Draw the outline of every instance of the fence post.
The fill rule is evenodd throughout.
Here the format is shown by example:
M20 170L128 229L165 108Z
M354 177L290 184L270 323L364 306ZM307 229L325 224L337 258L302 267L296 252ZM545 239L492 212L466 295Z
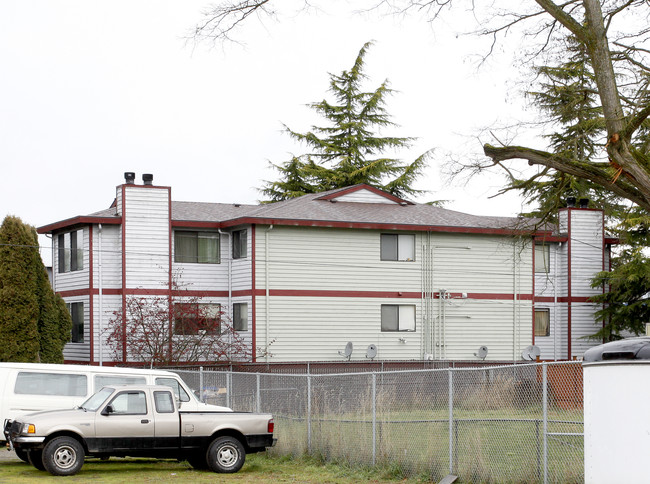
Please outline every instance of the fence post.
M228 371L226 374L226 406L230 408L232 408L232 401L231 397L232 387L232 371Z
M312 426L311 417L312 395L312 377L310 373L307 376L307 430L307 444L308 454L312 455L311 454L312 450Z
M449 405L449 430L448 428L449 436L449 473L453 474L454 459L453 456L454 445L453 428L453 369L449 367L448 372L448 383Z
M199 368L199 392L200 401L204 403L205 402L204 393L203 369L202 365Z
M543 375L543 393L542 397L543 413L543 463L544 467L543 476L543 480L544 484L548 484L548 387L547 368L547 364L545 361L542 365Z
M260 384L261 380L261 374L257 372L256 377L256 412L261 412L261 388Z
M372 465L375 466L376 464L376 448L377 444L376 419L376 373L373 372L372 375Z

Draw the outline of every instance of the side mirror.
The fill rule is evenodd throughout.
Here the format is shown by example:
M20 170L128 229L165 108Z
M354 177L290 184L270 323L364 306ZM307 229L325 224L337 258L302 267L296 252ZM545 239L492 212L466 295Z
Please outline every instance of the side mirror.
M111 414L114 413L114 408L111 406L113 405L108 405L102 410L101 414L106 416Z

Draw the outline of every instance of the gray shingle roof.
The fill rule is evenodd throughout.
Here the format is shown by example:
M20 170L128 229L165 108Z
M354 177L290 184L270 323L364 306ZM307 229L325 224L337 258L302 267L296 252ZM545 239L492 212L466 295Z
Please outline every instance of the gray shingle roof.
M531 226L531 221L513 217L485 216L473 215L424 204L372 203L350 202L323 200L323 196L334 194L339 190L306 195L296 198L274 203L255 205L176 201L172 201L172 220L179 222L233 222L239 219L258 219L279 224L283 222L290 223L311 222L341 224L401 225L471 229L523 229ZM89 215L93 217L116 217L116 209L112 207Z

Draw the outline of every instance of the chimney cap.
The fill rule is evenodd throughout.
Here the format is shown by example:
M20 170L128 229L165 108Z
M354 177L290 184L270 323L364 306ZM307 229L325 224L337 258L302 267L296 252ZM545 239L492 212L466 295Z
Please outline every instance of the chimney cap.
M135 173L133 172L124 172L124 178L126 183L129 184L133 184L135 179Z
M143 173L142 178L144 185L152 185L153 183L153 174L144 174Z
M572 197L567 197L566 201L567 205L567 207L572 208L576 206L576 197L570 196Z
M589 203L589 199L587 198L581 198L579 201L579 207L583 209L588 208Z

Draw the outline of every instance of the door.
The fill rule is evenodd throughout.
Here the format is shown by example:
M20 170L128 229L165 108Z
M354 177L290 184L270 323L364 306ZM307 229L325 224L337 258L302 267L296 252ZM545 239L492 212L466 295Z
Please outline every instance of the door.
M154 421L152 405L147 401L146 392L139 390L126 390L117 393L105 406L102 410L96 413L95 429L97 449L104 452L126 450L133 451L131 455L140 452L145 453L154 447Z

